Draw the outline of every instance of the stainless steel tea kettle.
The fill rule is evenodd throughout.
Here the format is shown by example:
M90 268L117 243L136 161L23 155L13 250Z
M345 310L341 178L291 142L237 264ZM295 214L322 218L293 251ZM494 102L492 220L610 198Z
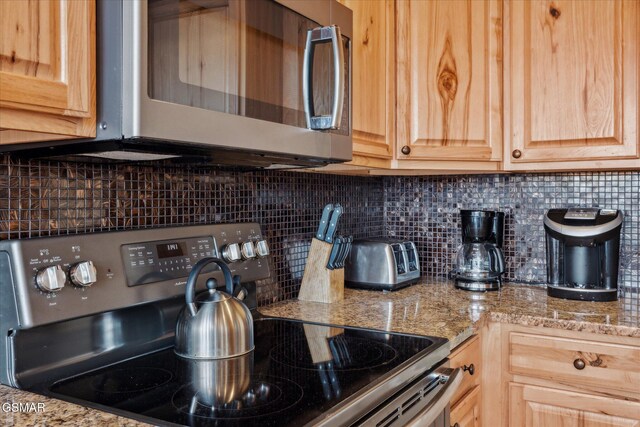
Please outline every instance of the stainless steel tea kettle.
M230 269L223 260L213 257L207 257L195 264L187 280L185 295L186 305L178 316L176 331L175 353L179 356L191 359L220 359L238 356L248 353L254 349L253 319L249 309L240 301L233 296L233 290L234 284ZM215 290L215 280L210 279L206 282L208 290L195 297L195 289L198 276L203 268L210 263L216 263L223 272L227 293Z

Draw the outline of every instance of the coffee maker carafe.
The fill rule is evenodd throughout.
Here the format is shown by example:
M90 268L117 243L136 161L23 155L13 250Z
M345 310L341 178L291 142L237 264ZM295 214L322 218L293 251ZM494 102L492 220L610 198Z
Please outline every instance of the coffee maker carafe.
M495 211L471 210L461 210L462 240L463 244L459 249L456 256L455 287L462 289L476 291L499 290L502 282L501 277L505 270L504 257L501 250L503 242L504 213Z

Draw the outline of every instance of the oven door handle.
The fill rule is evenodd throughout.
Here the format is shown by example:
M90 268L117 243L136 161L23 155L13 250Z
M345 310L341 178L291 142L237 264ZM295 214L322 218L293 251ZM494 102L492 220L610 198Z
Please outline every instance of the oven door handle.
M463 379L463 371L459 368L452 369L448 368L442 368L435 371L441 374L441 381L445 381L445 385L434 397L427 407L425 408L406 424L406 427L415 427L431 425L441 414L449 404L451 399L458 389Z

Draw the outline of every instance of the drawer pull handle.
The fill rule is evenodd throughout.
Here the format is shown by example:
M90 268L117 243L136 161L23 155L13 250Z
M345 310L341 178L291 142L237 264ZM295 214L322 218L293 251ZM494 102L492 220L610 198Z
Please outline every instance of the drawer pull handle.
M573 364L576 369L580 370L584 369L586 365L584 360L580 358L578 358L574 360Z
M468 365L465 365L463 367L463 371L468 371L470 375L474 375L475 371L475 368L473 363L467 366Z
M461 427L458 425L460 424L456 422L452 427Z

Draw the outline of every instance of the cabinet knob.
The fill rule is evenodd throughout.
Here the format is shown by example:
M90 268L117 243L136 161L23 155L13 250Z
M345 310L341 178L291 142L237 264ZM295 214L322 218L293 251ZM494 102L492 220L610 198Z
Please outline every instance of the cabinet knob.
M409 155L411 152L411 148L408 146L403 146L401 149L402 154L407 155Z
M516 159L518 159L522 156L522 152L519 150L517 149L512 152L512 157Z
M586 365L584 360L580 358L578 358L574 360L573 364L576 369L580 370L584 369Z
M473 363L469 365L464 365L462 369L464 370L462 371L468 371L470 375L474 375L475 372L475 368Z

